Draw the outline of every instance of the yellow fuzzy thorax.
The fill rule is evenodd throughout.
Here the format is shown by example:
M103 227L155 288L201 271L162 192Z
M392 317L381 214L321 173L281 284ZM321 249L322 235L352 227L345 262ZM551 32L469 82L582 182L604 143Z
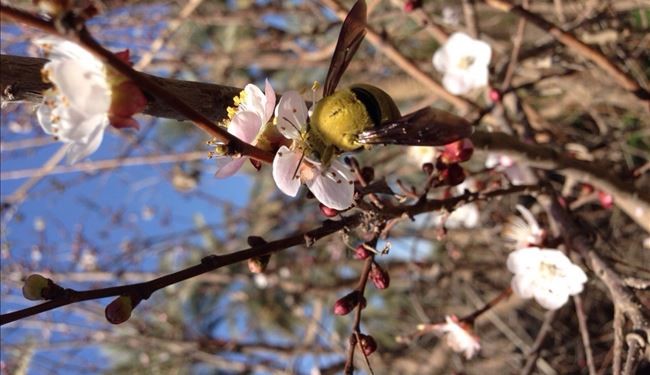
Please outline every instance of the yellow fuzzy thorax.
M326 145L334 145L339 149L345 151L353 151L361 146L356 140L359 133L372 126L372 121L363 103L357 99L356 95L350 89L344 89L338 91L331 95L320 100L315 107L311 119L311 127L319 136Z

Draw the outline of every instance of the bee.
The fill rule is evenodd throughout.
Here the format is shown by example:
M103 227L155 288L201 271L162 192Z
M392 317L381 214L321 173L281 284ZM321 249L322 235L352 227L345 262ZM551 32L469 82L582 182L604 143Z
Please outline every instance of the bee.
M463 118L439 109L426 107L403 116L392 98L384 91L377 87L367 84L356 84L344 89L336 90L338 83L364 38L366 31L367 8L364 0L358 0L350 11L343 23L326 78L323 90L323 98L315 104L310 121L310 129L321 141L321 160L326 163L336 154L347 151L353 151L365 146L377 144L389 144L431 146L441 146L471 136L473 129L471 124Z

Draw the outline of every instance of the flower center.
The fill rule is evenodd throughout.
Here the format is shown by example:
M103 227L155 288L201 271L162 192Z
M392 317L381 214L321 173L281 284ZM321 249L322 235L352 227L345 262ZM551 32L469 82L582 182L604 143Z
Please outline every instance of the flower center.
M234 97L233 100L234 106L231 106L227 107L227 113L229 118L232 119L237 112L239 107L246 99L246 93L243 89L239 94L239 95Z
M541 277L547 280L553 279L563 275L561 271L556 265L549 263L545 262L541 262L539 266L539 273Z
M463 56L458 62L457 67L461 69L466 70L470 68L474 63L476 59L472 56Z
M296 172L296 177L300 179L300 181L304 183L312 180L316 177L319 172L317 167L311 163L307 159L303 159L298 167L297 174Z

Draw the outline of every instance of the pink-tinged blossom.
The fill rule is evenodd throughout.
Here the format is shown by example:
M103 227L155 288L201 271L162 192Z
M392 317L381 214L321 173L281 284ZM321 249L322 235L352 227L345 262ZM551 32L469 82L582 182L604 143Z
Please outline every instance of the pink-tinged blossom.
M433 57L433 65L443 76L442 84L451 94L459 95L465 94L475 88L486 86L488 82L488 67L491 57L491 48L487 43L472 38L466 34L458 32L451 35L445 44L439 49L435 53Z
M276 97L274 90L267 79L264 94L257 86L250 84L246 85L244 89L234 101L236 106L228 108L230 120L227 124L228 132L238 138L242 141L257 146L261 140L260 135L264 133L265 127L272 118L275 105ZM217 158L217 168L216 177L223 178L234 175L238 171L248 158L244 156L238 156L234 157L221 157Z
M471 326L466 323L460 321L454 314L450 316L446 316L446 323L433 326L433 330L439 334L444 334L445 336L446 343L454 352L463 353L466 359L471 359L474 355L478 353L481 347L478 336L473 333ZM431 326L421 325L419 329L426 329Z
M288 139L292 140L291 147L281 146L277 152L273 162L273 177L279 189L288 196L296 196L301 185L305 184L319 201L326 206L338 210L343 210L348 208L352 205L354 192L353 176L349 168L339 160L332 160L329 165L325 165L309 157L310 150L306 141L307 131L308 111L304 101L296 91L290 91L283 95L276 109L277 129Z
M44 101L37 111L37 116L39 123L45 132L54 136L59 140L67 144L67 161L71 164L76 162L95 152L101 143L105 129L110 125L117 128L132 127L137 128L137 124L130 116L143 110L146 104L146 98L135 84L118 73L112 71L90 53L75 43L55 37L41 38L35 42L48 53L50 61L43 66L43 76L54 86L43 93ZM123 60L128 58L128 51L115 54Z
M587 281L587 277L583 270L572 262L563 252L555 249L541 249L537 247L530 247L514 251L508 256L507 263L508 269L515 274L512 280L511 285L514 293L523 299L534 298L543 307L550 310L558 309L568 301L569 296L579 294L583 289L583 284Z
M487 157L485 164L486 168L493 168L498 171L503 173L513 185L531 184L535 182L536 180L535 176L526 168L522 167L514 160L508 156L491 153Z

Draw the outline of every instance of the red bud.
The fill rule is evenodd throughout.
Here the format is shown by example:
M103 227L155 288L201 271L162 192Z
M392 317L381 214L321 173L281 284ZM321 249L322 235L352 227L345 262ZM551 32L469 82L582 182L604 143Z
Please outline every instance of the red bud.
M460 139L461 140L445 145L443 150L439 158L443 163L448 165L462 162L466 161L470 159L474 151L474 147L471 141L467 138Z
M383 269L377 264L373 263L369 276L370 279L373 283L377 289L385 289L389 287L390 282L390 278L388 272Z
M134 307L132 300L130 296L120 296L114 300L106 307L105 312L105 316L108 321L113 324L120 324L128 320Z
M603 208L607 209L611 209L614 201L613 196L607 193L602 191L598 191L598 198L600 203Z
M337 315L345 315L352 311L355 307L361 303L361 308L365 307L365 299L358 290L354 290L345 296L341 298L335 303L334 308L334 313Z
M408 13L413 11L414 10L420 8L422 5L422 0L407 0L404 5L404 11Z
M364 244L361 244L356 247L354 251L355 253L354 257L355 259L362 260L367 258L372 255L372 252L365 248Z
M320 203L319 206L321 213L326 217L333 217L337 215L338 215L338 210L331 208Z
M369 356L376 351L377 347L377 344L373 337L369 335L360 334L360 345L363 352L366 357Z
M488 93L489 98L492 102L497 103L501 101L501 95L500 91L494 88L491 88Z

